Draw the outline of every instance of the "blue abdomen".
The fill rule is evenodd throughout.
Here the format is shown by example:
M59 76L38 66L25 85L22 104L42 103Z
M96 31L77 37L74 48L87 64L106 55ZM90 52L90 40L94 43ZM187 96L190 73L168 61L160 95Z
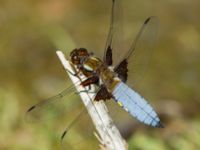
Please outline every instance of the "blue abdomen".
M121 82L116 86L116 87L112 93L115 99L119 104L120 105L133 116L137 119L145 124L155 127L163 127L160 122L160 120L151 105L142 97L136 92L126 85L125 83Z

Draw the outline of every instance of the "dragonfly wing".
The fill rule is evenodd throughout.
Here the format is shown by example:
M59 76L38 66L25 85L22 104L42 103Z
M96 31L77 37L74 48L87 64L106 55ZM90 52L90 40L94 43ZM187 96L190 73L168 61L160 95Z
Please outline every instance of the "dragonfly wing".
M59 116L64 113L63 117L64 118L59 120L63 122L67 125L67 127L63 133L61 139L61 141L63 149L69 149L78 150L85 149L88 147L89 143L93 143L95 145L91 146L95 149L98 149L98 144L97 142L95 143L96 140L93 135L94 129L93 124L92 126L91 120L87 112L87 110L81 102L80 97L78 93L76 93L76 86L72 85L58 94L33 106L28 109L25 115L25 118L26 122L31 122L46 121L50 119L52 119ZM81 91L84 92L95 92L88 89L86 90L88 91ZM94 97L90 99L92 100L91 101L95 98ZM76 100L74 99L80 99L78 100L74 101ZM76 106L78 105L79 107Z
M30 107L27 111L25 115L25 121L28 122L33 122L44 121L57 117L61 114L67 112L65 111L70 111L74 109L74 107L77 107L77 102L79 105L79 102L73 100L79 95L75 93L75 89L74 85L72 85L64 90L58 94L48 99L42 101ZM65 99L64 97L65 95Z
M121 74L122 78L127 78L122 76L126 75L128 71L128 79L127 81L129 85L138 84L140 83L141 85L141 80L143 77L146 71L150 61L150 59L152 55L153 49L155 45L157 32L158 26L158 19L155 17L150 17L146 19L135 38L131 45L130 49L125 53L125 56L121 61L115 68L115 69L120 76ZM123 64L125 64L128 63L128 66ZM124 67L127 67L125 70Z
M122 37L122 10L120 0L112 0L112 6L110 20L110 25L108 34L105 47L104 54L104 59L103 57L104 63L105 63L109 66L113 64L114 61L114 65L115 64L119 63L119 60L120 52L115 50L122 48L122 42L121 42L123 38Z
M90 117L87 112L87 109L83 108L81 112L75 116L73 114L74 119L67 127L61 136L61 143L62 149L80 150L84 150L86 149L90 150L94 149L98 149L98 142L94 136L93 131L94 133L95 129L91 121ZM87 146L90 145L90 147Z
M83 108L81 112L75 117L73 113L73 115L75 118L67 127L63 133L61 137L62 148L65 149L81 150L84 149L98 149L99 146L98 145L96 138L94 137L94 133L95 129L92 123L91 124L91 119L87 112L87 110L88 109ZM88 104L87 108L90 107L96 107L94 104L96 101L95 97L96 99L97 94L95 94L89 99L93 102ZM98 89L96 86L95 93L98 93L102 88ZM93 92L94 92L91 88L91 91L89 89L88 92ZM101 97L102 95L100 94L99 96ZM90 147L87 146L90 145ZM98 113L97 111L95 112ZM71 138L74 137L76 138ZM97 110L97 108L95 109Z
M120 106L124 108L127 111L133 116L145 124L155 127L163 127L155 111L149 103L142 97L137 93L127 86L125 83L121 82L122 83L119 83L113 92L113 95Z

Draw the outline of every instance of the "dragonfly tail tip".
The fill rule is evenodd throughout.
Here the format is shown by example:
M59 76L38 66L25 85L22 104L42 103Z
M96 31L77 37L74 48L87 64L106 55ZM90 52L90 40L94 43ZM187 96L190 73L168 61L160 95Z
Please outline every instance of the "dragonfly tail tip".
M164 125L159 121L156 126L156 127L160 128L164 128Z

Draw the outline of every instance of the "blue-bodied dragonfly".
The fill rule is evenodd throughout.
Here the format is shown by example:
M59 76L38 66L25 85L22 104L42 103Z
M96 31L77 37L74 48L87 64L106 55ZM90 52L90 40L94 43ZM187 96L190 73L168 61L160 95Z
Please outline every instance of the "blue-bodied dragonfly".
M156 17L150 17L145 20L143 24L131 45L129 49L125 50L115 48L115 36L118 22L116 15L118 12L117 6L118 0L112 0L111 18L109 31L104 52L103 60L97 57L92 53L88 52L88 50L84 48L78 48L73 50L70 54L70 60L73 65L78 69L78 73L83 74L87 77L85 80L80 83L82 86L87 87L92 84L96 85L98 89L95 96L93 100L95 102L102 100L106 101L107 100L112 99L115 101L125 110L132 116L141 122L149 126L162 128L163 126L157 114L151 105L139 94L131 87L129 80L132 76L136 78L141 76L145 69L144 69L148 63L148 58L151 53L151 50L153 47L155 33L157 26L157 21ZM72 86L63 91L59 94L51 98L34 105L28 109L27 114L28 118L31 118L33 115L36 119L38 117L38 113L44 105L54 104L58 101L63 97L71 94L75 90ZM122 59L119 59L119 53L125 54ZM137 57L142 56L142 59ZM138 70L138 76L136 75ZM78 74L73 74L76 76Z

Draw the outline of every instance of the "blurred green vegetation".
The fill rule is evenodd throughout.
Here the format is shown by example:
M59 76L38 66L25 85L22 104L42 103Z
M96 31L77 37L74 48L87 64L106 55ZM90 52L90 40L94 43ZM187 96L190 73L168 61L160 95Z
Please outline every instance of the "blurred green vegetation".
M105 0L85 1L77 0L31 0L27 1L1 0L0 3L0 109L0 150L51 150L60 148L59 138L62 132L66 126L65 122L68 118L63 117L63 119L51 120L44 124L29 124L25 123L23 117L27 109L35 103L44 98L50 97L68 86L70 82L55 53L56 49L61 49L68 55L73 48L80 47L85 47L94 52L95 54L100 55L103 50L106 37L108 30L111 2ZM149 16L153 15L158 17L160 21L159 37L156 48L153 55L152 64L149 70L148 75L145 79L145 84L140 92L147 96L158 111L166 127L163 129L153 129L140 124L128 132L133 133L128 139L129 145L131 149L140 150L200 150L200 120L199 116L200 112L200 92L199 88L200 78L200 22L199 18L200 10L200 0L195 0L191 1L187 0L153 1L128 0L123 2L123 11L124 32L125 40L124 44L126 49L130 45L130 41L134 36L145 19ZM87 142L90 143L82 147L82 149L92 146L95 140ZM127 127L128 122L122 122L122 127ZM79 124L79 130L83 124L91 122L84 122ZM77 141L77 136L73 135L74 141Z

